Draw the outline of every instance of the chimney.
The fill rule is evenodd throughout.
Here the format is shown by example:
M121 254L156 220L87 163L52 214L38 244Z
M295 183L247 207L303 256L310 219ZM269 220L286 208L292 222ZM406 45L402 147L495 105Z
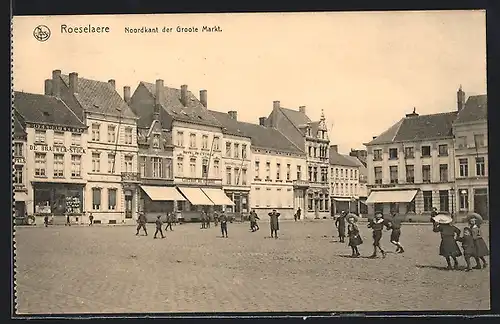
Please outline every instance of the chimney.
M261 126L265 126L266 117L259 117L259 125Z
M207 90L200 90L200 101L205 108L208 108L207 103Z
M159 117L161 103L163 98L162 99L163 94L164 82L162 79L157 79L155 83L155 103L153 112L154 118L156 121Z
M338 153L338 145L330 145L330 150Z
M373 135L372 140L374 140L378 137L376 136L374 136Z
M71 72L69 75L69 87L71 92L74 93L78 93L78 73L74 72Z
M230 117L232 119L236 121L237 121L237 111L229 111L228 114Z
M186 85L181 85L181 102L185 108L188 104L188 86Z
M304 113L302 114L306 114L306 106L299 106L299 112Z
M131 95L131 90L130 86L124 86L123 89L123 97L125 102L129 105L130 105Z
M278 111L280 107L280 101L273 101L273 111L271 115L270 126L276 128L277 128L278 118Z
M114 79L110 79L109 81L108 79L108 83L112 86L111 87L116 90L116 83Z
M418 117L419 115L420 114L416 113L416 107L414 107L413 110L413 112L405 115L407 117Z
M280 101L273 101L273 109L279 109L280 107Z
M462 85L460 85L459 89L457 92L457 109L459 113L464 107L465 105L465 93L462 89Z
M50 79L46 79L45 82L45 95L47 95L51 96L53 94L52 85L52 80Z
M53 70L52 75L52 95L58 97L60 97L61 87L61 70Z

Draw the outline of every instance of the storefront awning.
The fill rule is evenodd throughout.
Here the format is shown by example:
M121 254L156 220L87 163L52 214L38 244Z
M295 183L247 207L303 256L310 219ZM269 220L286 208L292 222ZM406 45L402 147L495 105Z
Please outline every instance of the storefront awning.
M214 205L214 204L200 188L184 187L180 187L178 188L181 192L187 199L192 205Z
M152 186L140 186L149 197L153 201L185 201L185 198L177 191L175 187Z
M332 198L336 201L341 202L349 202L354 200L350 198L349 198Z
M372 191L366 201L367 204L376 203L398 203L411 202L415 197L417 193L417 190L385 190L381 191Z
M233 206L234 204L232 200L227 197L225 193L221 189L207 188L200 189L204 192L215 205L228 205Z

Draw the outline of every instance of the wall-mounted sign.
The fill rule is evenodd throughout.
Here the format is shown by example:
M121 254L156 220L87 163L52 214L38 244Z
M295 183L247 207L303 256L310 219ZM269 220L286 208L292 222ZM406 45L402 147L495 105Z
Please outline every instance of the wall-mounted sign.
M51 130L76 133L83 133L85 129L86 128L78 128L69 126L49 125L45 124L41 124L27 123L29 126L35 129L47 130Z
M80 147L75 147L55 146L43 145L37 144L33 144L35 145L29 145L29 148L31 151L46 152L67 153L66 152L70 153L85 154L86 152L84 148Z
M25 158L23 157L15 157L14 160L15 164L21 164L25 163Z

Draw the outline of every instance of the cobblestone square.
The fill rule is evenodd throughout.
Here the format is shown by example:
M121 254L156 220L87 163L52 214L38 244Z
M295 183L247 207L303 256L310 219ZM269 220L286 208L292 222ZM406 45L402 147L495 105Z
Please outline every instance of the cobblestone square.
M445 260L438 255L439 235L432 232L431 225L403 225L401 241L407 251L403 254L388 253L385 259L367 259L372 252L371 233L364 223L360 223L364 244L360 246L361 258L349 258L350 248L345 244L339 243L331 220L321 220L308 222L281 221L279 240L269 238L268 223L261 221L259 231L251 233L248 224L228 224L229 238L221 238L218 226L201 231L198 224L183 224L166 233L166 239L153 239L154 225L148 224L149 236L135 236L135 228L130 226L17 227L16 232L16 270L17 314L50 313L181 312L333 311L488 310L490 305L489 269L466 271L444 271ZM389 232L384 232L383 247L391 253L396 249L389 243ZM463 269L465 263L461 257L460 262ZM486 225L483 234L488 235Z

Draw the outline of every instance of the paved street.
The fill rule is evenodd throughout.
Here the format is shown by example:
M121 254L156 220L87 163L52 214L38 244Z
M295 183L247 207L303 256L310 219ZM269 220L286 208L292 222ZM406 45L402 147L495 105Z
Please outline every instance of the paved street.
M163 239L153 240L154 225L148 225L149 236L135 236L135 228L128 226L24 227L16 229L16 264L17 310L19 314L40 313L176 312L281 311L401 311L424 310L489 310L489 269L477 270L468 273L463 271L444 271L445 260L438 256L439 237L429 225L407 225L402 228L402 242L408 252L404 254L389 253L386 259L348 258L351 248L332 239L333 221L322 220L308 223L282 222L279 240L269 238L268 223L260 222L261 230L255 233L250 232L247 224L228 224L229 239L220 238L219 229L215 227L201 231L198 224L179 225ZM371 234L364 223L360 224L365 243L359 248L363 257L372 253ZM389 242L389 232L384 232L383 247L392 252L394 248Z

